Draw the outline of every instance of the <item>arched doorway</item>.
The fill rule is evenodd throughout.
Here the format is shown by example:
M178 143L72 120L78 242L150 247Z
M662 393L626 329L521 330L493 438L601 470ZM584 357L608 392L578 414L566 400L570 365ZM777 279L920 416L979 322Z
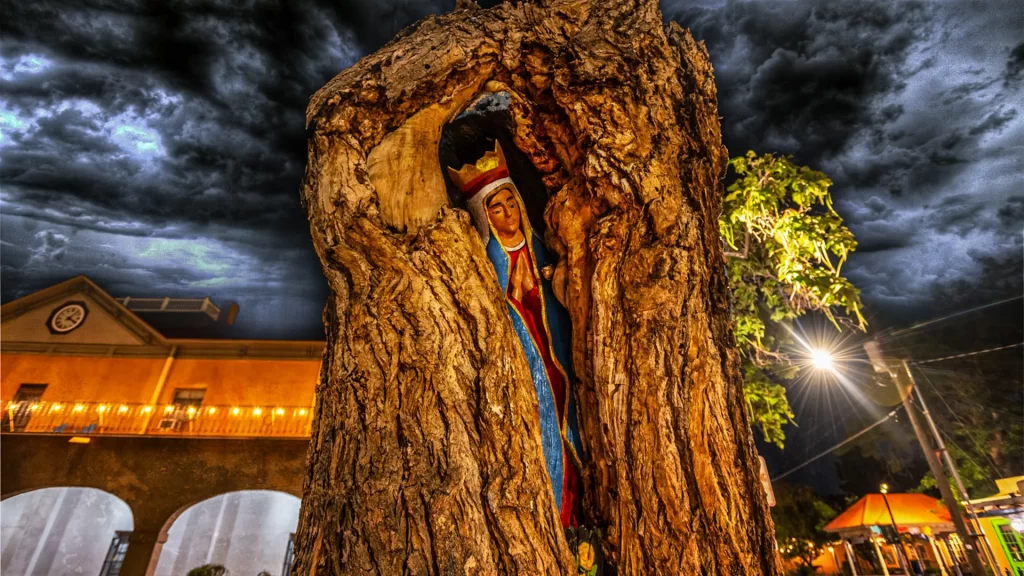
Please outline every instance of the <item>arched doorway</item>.
M198 566L213 564L225 566L232 575L255 576L264 570L275 576L280 576L290 538L297 525L300 499L292 495L280 492L262 490L249 490L226 493L200 502L186 509L174 518L161 551L154 576L179 576Z
M73 574L115 576L120 567L118 549L127 541L125 537L133 528L133 516L130 507L122 499L96 488L59 487L35 490L7 498L0 503L0 573L12 576L59 576Z

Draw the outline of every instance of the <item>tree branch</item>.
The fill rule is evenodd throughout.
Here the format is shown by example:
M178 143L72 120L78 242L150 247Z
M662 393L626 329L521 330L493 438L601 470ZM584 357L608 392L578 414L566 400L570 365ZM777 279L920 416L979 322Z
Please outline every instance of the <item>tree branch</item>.
M750 245L750 233L749 228L745 234L745 238L744 247L742 251L723 251L724 256L727 258L738 258L745 259L748 257Z

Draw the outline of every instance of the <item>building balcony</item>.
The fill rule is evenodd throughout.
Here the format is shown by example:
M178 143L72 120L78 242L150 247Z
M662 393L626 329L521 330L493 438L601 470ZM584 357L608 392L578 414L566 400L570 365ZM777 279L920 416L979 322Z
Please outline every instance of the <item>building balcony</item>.
M106 435L126 436L131 435L230 438L263 437L309 438L313 411L307 406L238 406L216 405L151 405L147 404L46 401L33 402L9 402L5 407L1 430L5 433L48 434L63 434L71 436Z

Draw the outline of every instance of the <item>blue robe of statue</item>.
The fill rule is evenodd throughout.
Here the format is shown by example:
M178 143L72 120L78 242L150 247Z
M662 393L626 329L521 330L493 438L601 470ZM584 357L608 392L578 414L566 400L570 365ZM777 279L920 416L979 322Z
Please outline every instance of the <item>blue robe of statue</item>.
M578 470L582 468L583 449L580 440L575 396L573 390L574 375L571 360L571 324L567 312L553 294L551 282L538 273L534 273L540 287L543 313L551 349L550 355L564 375L565 394L567 403L563 429L559 424L558 411L543 357L522 316L512 303L507 301L509 314L529 364L538 402L543 450L548 471L552 482L556 504L562 510L566 460ZM486 246L488 256L494 266L502 290L507 294L511 267L509 252L502 244L492 227ZM554 264L543 244L531 230L525 210L520 198L521 217L527 244L535 262L535 272Z

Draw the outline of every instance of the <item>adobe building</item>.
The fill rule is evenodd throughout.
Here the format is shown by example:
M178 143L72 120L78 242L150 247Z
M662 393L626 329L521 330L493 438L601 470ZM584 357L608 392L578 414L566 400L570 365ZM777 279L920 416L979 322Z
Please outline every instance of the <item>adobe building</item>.
M0 494L3 574L62 574L79 567L83 573L132 576L179 574L204 563L241 563L241 574L257 564L275 576L284 572L301 491L323 341L229 340L237 306L218 307L208 299L163 299L114 298L83 275L0 307L0 400L4 409L0 439ZM273 517L276 533L255 533Z
M998 492L990 496L971 500L967 503L979 518L979 523L991 547L995 562L999 565L999 574L1015 576L1024 575L1024 515L1024 476L996 479Z

